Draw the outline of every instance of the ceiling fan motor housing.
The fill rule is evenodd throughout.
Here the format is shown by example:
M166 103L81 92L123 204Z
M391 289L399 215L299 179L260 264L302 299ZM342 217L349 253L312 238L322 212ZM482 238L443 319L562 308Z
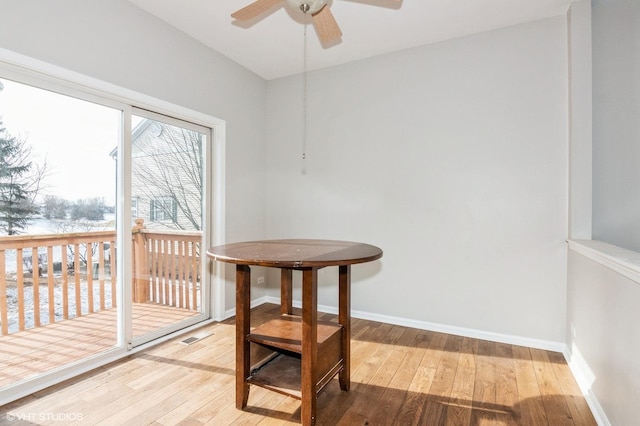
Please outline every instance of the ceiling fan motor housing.
M288 5L297 10L301 10L303 13L307 13L313 15L320 11L328 2L330 0L285 0Z

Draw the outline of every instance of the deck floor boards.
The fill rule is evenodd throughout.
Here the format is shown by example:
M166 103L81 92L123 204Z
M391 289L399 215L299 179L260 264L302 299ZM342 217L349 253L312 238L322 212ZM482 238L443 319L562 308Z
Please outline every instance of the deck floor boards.
M116 309L109 309L71 319L64 320L14 333L0 337L0 388L34 377L50 370L108 350L116 345ZM134 336L140 336L148 332L171 324L197 314L193 311L161 305L136 303L133 308L134 314L133 329Z

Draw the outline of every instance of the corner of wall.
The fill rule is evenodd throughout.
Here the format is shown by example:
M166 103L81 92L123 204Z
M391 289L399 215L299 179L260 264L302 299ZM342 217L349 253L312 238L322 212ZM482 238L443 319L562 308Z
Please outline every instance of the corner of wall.
M569 109L569 127L568 131L569 147L569 227L568 234L570 239L590 239L592 230L592 80L591 25L591 0L582 0L571 4L567 14L568 47Z

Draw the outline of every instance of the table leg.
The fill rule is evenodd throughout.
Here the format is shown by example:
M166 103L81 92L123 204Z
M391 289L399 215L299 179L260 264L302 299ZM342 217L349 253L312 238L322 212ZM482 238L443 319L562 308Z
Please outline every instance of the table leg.
M236 268L236 408L241 409L247 406L249 391L249 386L247 379L250 374L250 345L247 337L250 332L250 267L246 265L237 265Z
M350 387L350 348L351 332L350 328L351 324L350 318L351 280L351 265L339 266L339 323L343 326L342 335L342 351L343 367L339 374L339 380L340 388L344 391L348 391Z
M292 272L294 272L290 269L281 269L281 314L285 315L286 314L290 315L293 313L292 308L292 289L293 285Z
M317 395L316 391L317 381L317 269L313 268L303 270L302 307L302 318L301 387L301 421L303 425L314 425L316 418Z

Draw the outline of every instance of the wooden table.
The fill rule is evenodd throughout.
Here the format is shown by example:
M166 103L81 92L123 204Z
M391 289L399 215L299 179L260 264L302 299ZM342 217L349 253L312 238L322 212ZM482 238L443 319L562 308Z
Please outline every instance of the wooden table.
M351 265L373 261L382 257L382 250L374 246L353 241L308 240L272 240L245 242L212 247L206 252L209 257L216 260L236 264L236 407L243 410L247 405L250 383L301 399L301 420L303 425L314 425L316 418L317 393L338 373L342 391L350 390L350 295ZM281 268L281 316L251 330L250 313L251 296L250 266ZM339 266L339 309L338 322L317 321L317 292L318 270L329 266ZM302 270L302 316L294 316L292 309L292 296L293 270Z

